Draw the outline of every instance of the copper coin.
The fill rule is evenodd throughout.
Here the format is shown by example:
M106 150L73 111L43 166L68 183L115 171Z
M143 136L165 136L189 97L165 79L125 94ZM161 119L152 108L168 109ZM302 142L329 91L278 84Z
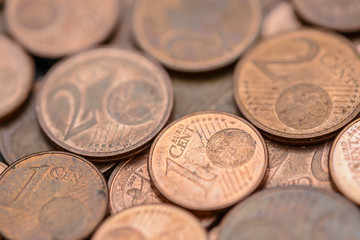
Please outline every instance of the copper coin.
M17 110L26 99L31 90L34 74L34 65L30 57L25 53L21 47L1 33L0 36L0 87L0 121L2 121Z
M258 0L221 0L197 1L185 0L181 1L177 0L140 0L135 2L132 17L132 27L135 39L142 48L156 58L166 66L171 69L190 72L205 71L211 70L225 66L236 60L243 52L256 38L260 29L262 18L261 5Z
M269 37L279 33L294 30L301 28L302 25L296 16L293 5L289 2L283 0L274 6L264 18L261 33L261 37Z
M221 229L219 235L219 240L240 240L244 239L249 240L267 239L288 240L298 239L317 240L360 239L360 213L357 207L338 194L307 187L290 187L286 188L276 188L259 192L244 201L231 210L221 223Z
M206 234L195 217L182 209L168 205L152 204L150 205L144 205L130 208L107 219L96 232L92 239L95 240L101 240L105 239L110 240L127 240L131 239L142 240L174 239L179 240L207 240Z
M112 158L117 159L128 157L146 148L154 136L162 129L169 117L173 103L173 92L171 83L168 76L164 70L146 58L134 52L128 50L112 48L99 48L79 54L60 63L47 74L45 82L38 96L37 103L37 114L40 125L50 139L62 148L83 156L92 157L92 161L107 161Z
M181 206L189 209L201 211L210 211L224 209L234 204L247 196L257 188L265 176L268 158L265 143L258 131L243 119L230 114L219 112L201 112L186 116L174 122L163 130L157 137L152 145L149 158L149 172L156 188L164 197Z
M265 187L287 186L298 185L316 187L328 190L332 190L328 167L329 154L332 143L332 141L317 145L301 146L292 146L280 144L267 140L266 143L269 155L269 164L267 178L265 183Z
M343 127L353 119L360 111L359 79L360 59L359 55L355 50L351 42L339 35L311 29L304 29L277 35L262 41L249 52L237 66L234 81L234 92L237 103L241 111L249 121L262 130L271 138L284 143L298 144L322 142L332 137Z
M7 28L14 37L27 49L35 55L46 58L58 58L90 47L106 39L117 24L119 15L120 1L116 0L79 0L75 1L69 0L12 0L5 3L5 15Z
M360 2L357 0L340 0L342 1L334 0L293 0L296 9L300 16L305 20L310 23L342 32L354 32L360 30Z
M360 205L360 163L360 159L358 154L360 151L360 119L357 120L348 125L337 137L334 142L333 146L330 153L330 158L329 162L330 170L331 175L336 186L338 187L339 191L352 201L359 205Z
M0 163L0 174L8 167L5 163L1 162Z
M0 231L7 239L83 239L89 235L105 216L108 204L108 194L105 180L99 171L91 164L84 159L72 154L61 152L45 152L28 156L15 163L5 170L1 176L0 181Z

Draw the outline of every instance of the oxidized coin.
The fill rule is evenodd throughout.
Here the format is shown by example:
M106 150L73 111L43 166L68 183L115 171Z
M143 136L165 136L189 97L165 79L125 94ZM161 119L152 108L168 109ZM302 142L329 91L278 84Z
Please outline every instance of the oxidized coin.
M300 16L310 23L342 32L354 32L360 30L360 1L356 0L293 0L296 9Z
M247 54L237 66L234 82L234 92L237 104L244 115L256 126L265 132L273 139L289 144L297 144L321 142L331 137L354 118L360 111L359 85L360 81L360 59L352 44L346 39L339 35L310 29L305 29L281 34L262 41Z
M257 188L264 178L267 167L267 152L264 140L255 128L241 118L230 114L219 112L199 112L185 117L172 123L159 134L152 145L149 158L149 172L155 186L164 197L177 204L189 209L201 211L209 211L223 209L229 207L247 196Z
M0 179L0 231L7 239L84 239L89 235L105 216L108 204L108 194L105 180L101 174L94 166L84 159L72 154L61 152L47 152L30 155L24 158L15 163L4 171Z
M1 33L0 36L0 109L0 122L16 111L26 99L31 90L34 74L34 64L30 57L14 42Z
M332 142L327 142L319 145L299 146L293 146L278 144L266 139L266 143L269 155L269 164L267 178L265 183L265 187L287 186L298 185L316 187L328 190L332 190L328 167L329 154Z
M135 2L132 17L132 27L135 39L142 48L168 67L175 70L191 72L206 71L222 67L229 64L237 59L243 52L256 38L260 29L262 18L262 12L261 5L258 0L203 0L199 1L185 0L140 0Z
M360 119L358 119L352 123L345 128L337 137L334 142L333 146L330 153L330 158L329 162L330 170L331 175L335 184L342 193L348 198L352 201L359 205L360 205L360 141L359 143L360 135Z
M0 163L0 174L8 167L5 163L1 162Z
M122 1L113 0L30 0L12 0L5 3L5 15L7 27L11 34L27 49L35 55L47 58L58 58L90 47L106 39L118 22L120 3Z
M107 219L100 227L93 236L92 240L101 240L105 239L110 240L126 240L133 239L139 240L156 239L197 240L207 240L206 233L200 225L196 218L189 213L176 207L168 205L153 204L149 205L143 205L130 208Z
M296 239L319 240L360 239L360 216L359 209L354 205L338 194L309 187L289 187L285 188L276 188L262 191L250 197L231 210L221 223L221 229L219 235L219 240L252 240L267 239L290 240Z
M99 48L82 53L64 61L56 66L45 76L46 80L37 98L37 114L40 125L51 140L64 149L88 157L93 157L95 161L107 161L111 159L121 159L137 153L145 148L156 134L162 129L169 117L173 103L173 92L171 83L165 71L146 58L132 51L114 48Z

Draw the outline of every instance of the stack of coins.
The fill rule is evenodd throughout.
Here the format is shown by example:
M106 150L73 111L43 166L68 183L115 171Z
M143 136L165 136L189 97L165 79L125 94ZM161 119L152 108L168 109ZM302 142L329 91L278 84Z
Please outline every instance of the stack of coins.
M0 239L30 239L158 240L327 239L360 239L360 119L360 2L356 0L120 0L3 0L0 4L0 185Z

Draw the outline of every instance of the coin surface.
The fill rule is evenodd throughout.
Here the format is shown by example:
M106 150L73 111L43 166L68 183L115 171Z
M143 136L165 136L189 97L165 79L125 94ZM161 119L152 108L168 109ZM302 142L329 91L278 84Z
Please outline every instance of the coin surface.
M132 17L132 27L134 36L137 42L144 50L152 55L169 68L176 70L189 72L206 71L222 67L229 64L237 59L243 52L256 38L260 29L262 18L262 7L258 0L225 0L221 1L213 0L205 0L197 1L185 0L181 1L177 0L141 0L135 2Z
M69 0L15 0L13 1L7 1L5 5L5 16L7 28L14 37L28 50L35 55L46 58L57 58L88 48L105 40L117 24L119 16L120 1L116 0L79 0L75 1Z
M189 213L176 207L163 204L152 204L150 205L143 205L130 208L107 219L100 227L93 236L92 240L100 240L104 239L111 240L121 240L134 239L138 240L153 239L166 239L189 240L207 240L206 234L196 218Z
M47 74L44 85L38 96L37 103L37 115L40 125L50 139L64 149L88 157L92 157L91 161L107 161L111 158L118 159L128 157L144 149L165 124L169 117L173 103L173 92L171 83L165 71L146 58L132 51L114 48L99 48L79 54L60 63Z
M359 205L360 205L360 176L359 172L360 166L360 158L358 157L360 152L360 119L357 119L346 127L337 137L334 142L333 146L330 153L330 158L329 163L331 175L335 184L341 192L348 198L352 201Z
M84 159L72 154L61 152L47 152L30 155L20 160L5 170L2 174L0 180L0 232L9 239L83 239L89 235L105 216L108 204L108 194L105 180L101 174L94 166Z
M34 76L34 64L30 57L25 53L21 47L1 33L0 36L0 87L0 121L2 121L17 110L26 99L30 92Z
M234 79L234 93L237 104L242 112L249 121L266 133L268 137L287 144L298 144L322 142L332 137L339 130L352 120L360 111L360 100L359 91L360 59L351 42L339 35L312 29L305 29L277 35L262 41L256 46L239 62Z
M265 188L281 186L291 186L296 185L316 187L331 191L332 190L329 173L328 164L329 154L332 143L332 141L317 145L299 146L294 146L279 144L266 139L266 143L269 155L269 164L267 177L265 185Z
M244 239L248 240L269 239L289 240L296 239L322 240L351 239L360 239L360 230L358 227L360 223L360 216L359 209L344 198L337 194L309 187L288 187L286 188L277 188L261 191L250 197L235 207L226 215L221 224L221 229L219 235L219 240L240 240Z
M1 162L0 163L0 174L8 167L5 163Z
M255 128L239 117L230 114L219 112L201 112L188 115L174 122L163 130L153 142L149 157L149 172L155 187L165 198L185 208L200 211L209 211L223 209L232 205L244 198L257 188L264 178L267 166L267 152L264 140Z
M310 23L342 32L354 32L360 30L360 2L357 0L340 0L342 1L334 0L293 0L296 9L300 16L305 20Z

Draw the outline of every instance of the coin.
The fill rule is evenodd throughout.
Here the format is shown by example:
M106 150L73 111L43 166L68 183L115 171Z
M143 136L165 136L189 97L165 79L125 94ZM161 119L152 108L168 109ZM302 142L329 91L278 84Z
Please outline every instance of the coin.
M277 239L281 240L302 239L316 240L355 239L360 239L360 233L359 227L360 221L360 216L359 209L344 198L338 194L308 187L289 187L287 188L276 188L258 192L241 203L234 208L226 215L221 224L221 229L219 235L219 240L266 239Z
M108 240L120 240L135 239L139 240L152 239L202 240L206 240L207 239L205 231L201 227L196 218L187 212L176 207L168 205L153 204L149 205L144 205L130 208L107 219L95 233L92 239L97 240L107 239Z
M359 172L360 166L358 154L360 151L359 139L360 135L360 119L357 119L346 127L342 131L336 138L330 153L330 158L329 163L331 175L336 186L338 187L339 191L352 201L359 205L360 205L360 176Z
M84 159L72 154L61 152L44 152L31 155L24 158L13 164L3 172L0 178L0 231L7 239L83 239L89 235L105 216L107 210L108 200L108 195L106 181L98 170L94 166Z
M132 17L132 27L134 36L137 42L145 51L149 53L169 68L180 71L192 72L207 71L219 68L229 64L237 59L243 52L256 38L260 29L262 18L262 12L261 5L258 0L225 0L221 1L213 0L204 1L178 0L141 0L135 2Z
M301 28L302 25L296 16L293 5L289 2L283 0L274 6L264 18L261 33L261 37L269 37L279 33L294 30Z
M317 145L299 146L290 146L276 143L266 139L266 143L269 155L269 164L267 177L265 185L266 188L280 186L287 186L298 185L316 187L332 191L328 167L329 154L332 143L332 141Z
M332 29L341 32L354 32L360 30L360 2L357 0L340 0L342 1L334 0L293 0L296 9L300 16L309 23Z
M247 196L257 188L264 178L267 166L267 152L264 140L255 128L239 117L230 114L219 112L199 112L184 117L174 122L165 128L153 142L149 157L149 171L155 187L165 198L185 208L200 211L212 211L226 208L234 204Z
M93 158L90 160L99 162L125 158L135 154L147 147L154 136L162 129L169 117L173 103L173 91L169 77L163 69L139 54L129 50L113 48L99 48L82 53L59 63L47 74L43 87L38 96L37 103L37 115L40 125L50 139L62 148L80 155Z
M208 240L218 240L220 230L220 226L216 226L210 230L208 234Z
M7 28L15 39L23 45L28 50L35 55L46 58L58 58L88 48L105 40L117 24L119 16L120 1L116 0L79 0L75 1L69 0L12 0L5 3L5 16Z
M269 137L277 141L287 144L304 144L322 142L332 137L343 127L353 119L360 111L359 83L360 79L360 59L351 42L339 35L322 31L309 29L305 29L277 35L262 41L253 48L238 64L234 80L234 92L237 104L244 115L248 120L263 131Z
M0 174L8 167L5 163L1 162L0 163Z
M355 44L355 46L358 52L360 53L360 37L356 38L353 40Z
M17 110L26 99L30 92L34 75L34 65L30 57L25 53L21 47L1 33L0 36L0 87L0 121L2 121Z

